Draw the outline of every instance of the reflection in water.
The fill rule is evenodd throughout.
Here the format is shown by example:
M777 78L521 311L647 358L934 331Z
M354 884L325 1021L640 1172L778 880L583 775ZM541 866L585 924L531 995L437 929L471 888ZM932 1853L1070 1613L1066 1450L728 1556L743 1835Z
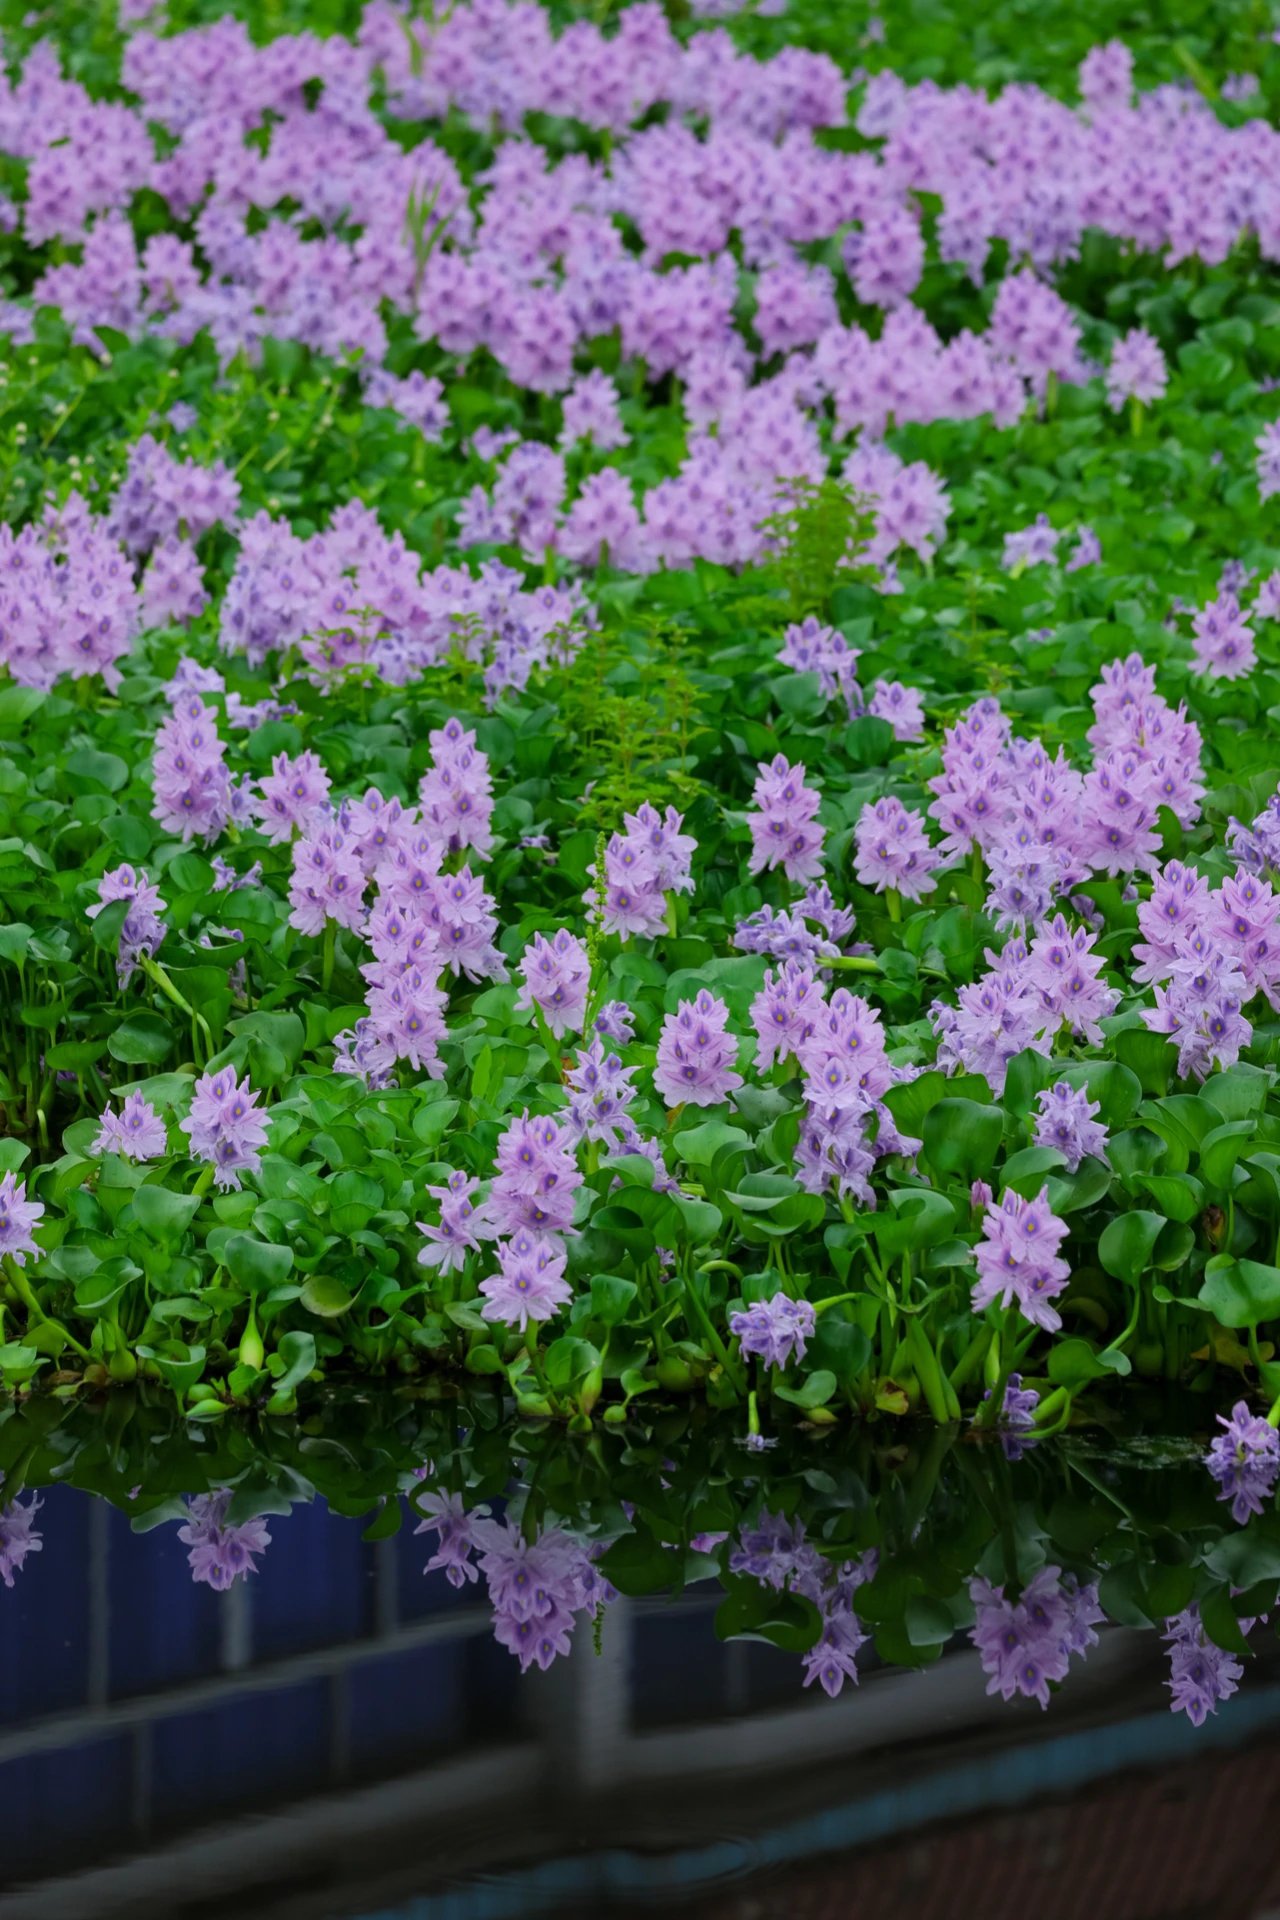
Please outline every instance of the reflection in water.
M1 1919L199 1913L212 1902L263 1915L554 1916L645 1902L708 1916L915 1911L907 1854L884 1855L899 1905L871 1896L867 1850L937 1829L928 1857L953 1862L947 1821L1002 1831L998 1810L1050 1794L1095 1793L1098 1778L1181 1754L1207 1768L1216 1750L1280 1723L1264 1618L1276 1599L1280 1538L1269 1510L1236 1522L1204 1464L1204 1443L1008 1447L934 1433L823 1438L797 1430L759 1456L699 1420L583 1436L495 1425L486 1407L334 1405L310 1423L198 1429L140 1401L126 1412L31 1403L0 1422L8 1501L0 1522L0 1840ZM964 1870L974 1903L1011 1913L991 1861ZM920 1913L951 1913L944 1873ZM1152 1900L1116 1914L1193 1912Z

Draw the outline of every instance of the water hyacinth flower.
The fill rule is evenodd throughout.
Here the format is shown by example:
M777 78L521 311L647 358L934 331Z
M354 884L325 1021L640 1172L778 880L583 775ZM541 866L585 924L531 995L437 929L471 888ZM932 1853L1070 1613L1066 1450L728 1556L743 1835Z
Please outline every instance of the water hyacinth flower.
M425 1574L442 1569L450 1585L459 1590L479 1580L479 1569L470 1559L478 1544L474 1523L489 1516L490 1508L482 1505L467 1511L460 1494L431 1491L419 1495L413 1503L423 1516L414 1530L416 1534L434 1532L437 1536L436 1550L424 1567Z
M978 1275L971 1292L973 1311L980 1312L997 1300L1004 1308L1015 1302L1024 1318L1051 1333L1061 1328L1061 1317L1050 1303L1065 1288L1072 1270L1057 1253L1070 1228L1051 1212L1046 1186L1034 1200L1027 1200L1012 1190L1006 1191L999 1204L989 1205L982 1222L984 1241L974 1250Z
M1194 615L1193 622L1193 649L1196 668L1214 678L1233 680L1248 676L1256 663L1256 653L1253 632L1234 595L1225 591Z
M1234 1695L1244 1667L1232 1654L1216 1646L1205 1633L1197 1606L1193 1605L1181 1613L1166 1620L1163 1638L1169 1650L1170 1669L1171 1711L1185 1713L1193 1726L1200 1727L1210 1714L1215 1714L1219 1702Z
M273 844L290 841L295 830L306 829L315 814L327 814L330 789L329 777L321 762L309 749L292 758L284 753L274 756L271 773L260 782L255 809L264 836Z
M565 928L559 928L550 940L536 933L519 961L522 983L516 1004L519 1008L536 1007L556 1039L571 1031L580 1032L585 1020L590 979L590 962L585 945Z
M1262 1513L1271 1501L1280 1472L1280 1434L1266 1417L1252 1414L1245 1401L1238 1401L1229 1416L1216 1416L1224 1431L1212 1440L1205 1457L1205 1466L1219 1486L1219 1499L1231 1502L1232 1517L1241 1526L1253 1515Z
M439 1269L443 1273L460 1270L465 1264L468 1253L479 1250L482 1224L471 1197L479 1187L479 1181L462 1171L454 1171L444 1186L428 1185L425 1192L439 1203L441 1217L438 1226L418 1222L418 1228L429 1243L418 1252L418 1264Z
M1105 1157L1107 1129L1093 1117L1099 1112L1099 1103L1090 1101L1086 1087L1074 1088L1064 1081L1059 1081L1039 1094L1033 1136L1034 1145L1055 1148L1064 1155L1068 1171L1076 1172L1085 1156Z
M799 763L793 767L781 753L770 762L760 764L753 795L754 811L747 816L753 844L748 870L753 874L780 866L788 878L798 883L813 880L821 873L824 832L815 819L822 799L816 790L805 786L805 767Z
M571 1299L571 1290L564 1276L566 1257L558 1242L520 1227L510 1240L497 1242L498 1271L481 1282L480 1291L485 1297L484 1318L523 1330L531 1324L548 1320Z
M765 1366L780 1369L802 1359L816 1324L815 1310L807 1300L795 1300L780 1290L767 1301L759 1300L730 1316L730 1332L738 1338L743 1357L759 1356Z
M736 1069L737 1041L727 1030L729 1010L725 1002L703 988L694 1000L681 1002L676 1013L666 1015L660 1037L653 1077L656 1090L672 1106L687 1104L707 1106L719 1104L745 1083Z
M189 1136L191 1155L214 1167L214 1183L221 1189L240 1189L242 1172L256 1173L261 1169L260 1150L266 1143L269 1117L258 1109L259 1094L251 1086L247 1077L241 1082L231 1067L214 1074L207 1073L196 1080L190 1115L180 1123L181 1130Z
M471 1530L494 1613L494 1638L519 1660L522 1672L534 1665L545 1671L556 1658L568 1654L571 1634L581 1613L596 1611L616 1598L616 1591L594 1565L594 1553L602 1551L602 1546L589 1549L558 1528L543 1528L531 1540L509 1520L472 1517Z
M129 907L120 929L117 959L117 974L120 988L127 986L140 959L153 956L165 937L166 929L159 916L165 909L165 903L157 887L141 872L126 863L103 874L98 883L98 899L86 909L86 916L94 921L107 906L119 901L129 901Z
M859 882L880 892L890 890L908 900L919 900L936 886L930 868L933 851L924 828L923 816L916 810L906 808L896 797L886 796L863 807L855 827L855 872Z
M762 988L752 1001L751 1018L757 1036L756 1069L763 1074L778 1061L791 1057L798 1064L803 1046L813 1030L814 1020L825 1002L812 968L788 958L776 973L771 969L766 970Z
M93 1154L112 1152L135 1162L149 1161L166 1154L168 1146L165 1122L140 1092L133 1092L127 1096L118 1116L109 1107L102 1113L99 1131L91 1145Z
M178 1531L178 1538L189 1546L188 1561L194 1582L206 1584L218 1592L228 1591L237 1579L258 1571L256 1560L272 1541L264 1519L256 1516L242 1523L229 1524L226 1517L233 1497L230 1489L223 1489L187 1498L188 1518Z
M1109 406L1120 411L1129 399L1144 405L1162 397L1167 385L1167 368L1164 356L1154 336L1144 328L1134 326L1115 343L1106 376L1106 388Z
M38 1495L33 1493L25 1504L18 1497L0 1505L0 1579L8 1590L13 1588L15 1574L21 1571L29 1553L43 1551L42 1535L34 1529L34 1518L42 1503Z
M531 1118L527 1111L511 1120L497 1143L495 1175L483 1213L490 1235L516 1235L521 1227L538 1236L562 1235L571 1231L576 1195L583 1177L577 1165L573 1127L550 1116Z
M19 1181L10 1170L0 1175L0 1258L10 1258L20 1267L24 1265L28 1254L36 1255L40 1251L34 1239L34 1231L39 1225L45 1211L43 1203L28 1199L25 1182Z
M977 1618L970 1636L980 1653L983 1670L989 1675L987 1691L1008 1701L1019 1695L1037 1700L1042 1709L1048 1707L1050 1685L1065 1679L1072 1655L1082 1657L1099 1640L1094 1628L1106 1618L1099 1606L1097 1585L1080 1583L1056 1566L1046 1565L1027 1583L1017 1603L1007 1597L1003 1586L997 1587L979 1576L969 1583Z
M1006 1382L995 1430L999 1434L1006 1457L1012 1461L1022 1458L1027 1446L1034 1443L1032 1437L1041 1396L1036 1390L1022 1387L1022 1374L1011 1372ZM987 1389L983 1397L985 1403L990 1401L992 1389Z

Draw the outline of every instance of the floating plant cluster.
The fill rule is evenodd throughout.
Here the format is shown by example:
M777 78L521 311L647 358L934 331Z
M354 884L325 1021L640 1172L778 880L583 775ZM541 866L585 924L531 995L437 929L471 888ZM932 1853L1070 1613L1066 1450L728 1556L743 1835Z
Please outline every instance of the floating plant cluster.
M406 1380L443 1395L485 1382L506 1414L589 1432L694 1397L730 1414L754 1453L782 1432L925 1419L1031 1447L1163 1378L1228 1423L1207 1457L1238 1523L1269 1514L1280 1457L1280 571L1275 569L1280 222L1280 51L1243 6L1180 38L1109 39L996 75L865 9L678 8L464 0L440 14L379 0L263 25L177 1L107 21L30 15L6 33L0 85L0 429L8 474L0 537L0 1376L16 1396L152 1383L209 1428L245 1407L290 1414L325 1381ZM997 1689L1043 1694L1091 1644L1097 1597L1059 1554L1015 1602L1013 1572L975 1573L976 1640ZM733 1568L815 1608L809 1674L833 1692L852 1673L870 1548L816 1564L787 1520L758 1519ZM548 1546L544 1585L565 1595L544 1645L522 1635L503 1520L447 1503L434 1518L450 1573L488 1578L512 1650L548 1658L608 1587L586 1550ZM250 1569L267 1535L241 1536L212 1485L183 1520L195 1570L216 1585ZM1192 1596L1163 1610L1189 1712L1211 1645L1234 1651ZM31 1509L12 1506L8 1571L36 1544ZM1014 1607L1023 1678L999 1650Z

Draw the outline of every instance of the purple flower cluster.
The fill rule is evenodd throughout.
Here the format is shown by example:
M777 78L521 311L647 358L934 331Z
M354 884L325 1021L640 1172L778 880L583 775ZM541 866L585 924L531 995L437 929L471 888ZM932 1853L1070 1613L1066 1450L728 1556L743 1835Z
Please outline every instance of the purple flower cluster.
M839 1695L846 1680L858 1683L856 1656L869 1637L862 1628L853 1606L857 1589L875 1576L878 1562L874 1549L855 1560L838 1563L827 1560L806 1538L804 1524L761 1510L753 1527L743 1529L729 1560L730 1572L747 1574L774 1590L794 1592L813 1602L822 1617L819 1642L804 1656L805 1687L818 1681L831 1699Z
M35 1516L42 1503L38 1495L33 1493L25 1504L18 1498L8 1499L0 1508L0 1579L8 1590L13 1587L15 1573L20 1572L29 1553L43 1551L42 1535L34 1528Z
M803 1358L816 1324L814 1309L808 1301L794 1299L780 1290L768 1300L758 1300L730 1317L730 1331L739 1341L743 1357L758 1357L766 1367L782 1369Z
M153 815L166 831L179 834L184 841L196 838L209 842L218 837L232 818L233 796L214 709L201 700L198 693L179 693L170 713L158 730L152 764L154 795Z
M141 1093L135 1091L127 1096L118 1115L108 1107L101 1115L99 1131L93 1142L92 1151L96 1154L112 1152L135 1162L146 1162L165 1155L168 1149L167 1130L161 1117Z
M569 1032L582 1032L585 1022L590 981L590 961L584 944L566 928L560 928L549 940L537 933L520 960L522 984L516 1003L518 1007L535 1007L542 1015L553 1036L559 1038Z
M10 1258L20 1267L24 1265L28 1254L37 1255L40 1251L34 1238L34 1231L42 1219L45 1209L43 1203L28 1199L24 1182L18 1180L12 1171L0 1173L0 1259Z
M1280 1434L1265 1417L1252 1414L1244 1400L1236 1403L1230 1416L1217 1415L1224 1432L1212 1440L1204 1460L1211 1477L1219 1484L1219 1499L1231 1502L1232 1517L1241 1526L1253 1515L1262 1513L1271 1501L1280 1472Z
M606 846L602 873L594 862L587 869L594 886L583 896L591 917L607 933L617 934L624 943L631 934L652 938L666 926L668 893L693 892L691 864L697 841L682 831L683 816L670 805L662 815L646 801L635 813L624 815L624 832L613 834Z
M189 1138L191 1155L215 1168L214 1183L221 1189L239 1189L243 1172L256 1173L261 1169L260 1150L266 1143L269 1117L257 1108L259 1094L251 1088L247 1077L240 1082L233 1069L225 1068L215 1074L206 1074L196 1079L190 1113L179 1125Z
M1099 1640L1094 1628L1104 1621L1096 1584L1082 1584L1057 1566L1046 1565L1024 1587L1019 1601L1007 1599L1004 1588L977 1577L969 1585L977 1617L971 1635L988 1678L987 1692L1008 1701L1019 1695L1036 1700L1047 1709L1050 1686L1065 1679L1073 1654L1082 1658Z
M738 1041L728 1030L729 1009L723 1000L702 988L693 1001L682 1001L676 1013L666 1015L659 1040L653 1078L656 1090L672 1108L684 1104L707 1106L719 1104L744 1083L736 1068Z
M1033 1136L1035 1145L1055 1148L1065 1156L1068 1171L1075 1172L1086 1156L1104 1157L1108 1130L1093 1117L1100 1110L1097 1102L1091 1102L1086 1087L1075 1088L1063 1080L1040 1092Z
M232 1500L231 1490L224 1489L188 1498L188 1518L178 1531L178 1536L190 1549L187 1556L194 1582L207 1584L217 1592L229 1591L237 1579L258 1571L256 1560L272 1541L264 1519L256 1517L237 1524L229 1524L226 1517Z
M86 916L93 921L108 906L119 901L129 901L129 907L120 929L117 956L117 973L121 988L127 986L140 958L153 956L164 938L166 928L159 916L165 910L165 903L158 889L145 875L127 864L103 873L98 883L98 899L86 909Z
M970 1294L974 1312L981 1312L997 1300L1006 1308L1015 1301L1024 1319L1052 1333L1063 1323L1051 1303L1067 1284L1071 1269L1057 1253L1069 1230L1067 1224L1052 1213L1046 1188L1032 1201L1009 1189L998 1204L989 1204L982 1223L983 1240L974 1251L978 1275Z
M1198 1607L1194 1605L1166 1620L1163 1637L1169 1649L1170 1669L1171 1711L1185 1713L1193 1726L1200 1727L1209 1715L1215 1713L1219 1702L1231 1697L1237 1690L1244 1668L1233 1655L1215 1645L1205 1634Z
M770 762L760 764L753 795L754 811L747 816L753 844L748 870L753 874L780 866L788 879L800 883L815 880L822 871L824 832L816 817L822 799L817 791L806 786L804 765L792 766L781 753Z
M1158 343L1147 329L1136 327L1131 329L1115 343L1106 376L1106 387L1109 404L1119 410L1130 400L1146 405L1162 397L1167 385L1167 365Z
M930 870L933 851L924 828L923 815L905 806L895 796L886 796L864 807L855 825L855 874L860 883L881 892L888 890L912 902L934 889L936 883Z
M1143 1021L1155 1031L1169 1034L1179 1049L1179 1072L1199 1078L1235 1063L1254 1030L1243 1009L1260 991L1272 1006L1280 1006L1280 899L1264 879L1244 865L1214 889L1194 870L1172 860L1156 873L1150 895L1138 905L1138 921L1142 938L1134 947L1136 982L1154 982L1155 1008L1143 1008Z

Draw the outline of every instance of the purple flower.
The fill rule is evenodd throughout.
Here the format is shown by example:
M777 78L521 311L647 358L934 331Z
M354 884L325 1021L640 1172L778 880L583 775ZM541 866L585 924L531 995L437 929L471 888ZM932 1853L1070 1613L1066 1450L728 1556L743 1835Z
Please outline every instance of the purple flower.
M1260 497L1265 500L1280 491L1280 422L1267 423L1254 442L1258 455L1256 466Z
M1171 1711L1185 1713L1194 1726L1200 1727L1208 1715L1216 1712L1217 1704L1236 1693L1244 1668L1236 1658L1210 1641L1204 1631L1197 1606L1193 1605L1181 1613L1166 1620L1163 1638L1169 1647L1170 1669Z
M0 1577L6 1588L13 1588L15 1573L21 1571L28 1553L41 1551L43 1546L42 1535L33 1529L34 1518L42 1503L38 1495L33 1493L25 1506L19 1498L9 1501L0 1508Z
M1233 1519L1242 1526L1252 1515L1262 1513L1271 1500L1280 1471L1280 1435L1265 1417L1252 1414L1244 1401L1238 1401L1229 1416L1216 1416L1224 1432L1212 1440L1204 1460L1210 1474L1219 1484L1219 1499L1231 1501Z
M572 1127L548 1116L531 1118L527 1111L509 1123L498 1142L496 1153L497 1170L483 1214L491 1234L515 1234L521 1228L540 1236L565 1234L571 1230L576 1193L583 1181L575 1157L575 1139Z
M855 827L855 872L859 882L880 892L890 890L914 902L936 887L930 868L933 856L921 813L905 807L895 796L887 796L863 807Z
M625 1067L617 1054L607 1051L598 1036L586 1048L578 1050L574 1067L564 1076L571 1093L569 1112L572 1125L580 1138L604 1141L615 1151L630 1127L627 1111L637 1092L631 1081L636 1069Z
M94 919L109 905L122 899L131 902L120 930L117 964L118 981L122 988L128 984L139 959L153 955L164 938L166 930L158 915L165 910L165 903L156 886L141 872L128 865L122 865L103 874L98 882L98 900L86 909L87 918Z
M230 1067L215 1074L205 1074L196 1080L190 1116L181 1122L181 1130L189 1135L192 1156L215 1166L215 1184L221 1189L239 1189L243 1172L258 1173L261 1164L259 1150L267 1142L268 1116L257 1109L258 1093L252 1089L247 1076L242 1083Z
M150 1161L167 1153L168 1148L166 1124L140 1092L127 1095L119 1116L108 1107L102 1114L99 1131L93 1142L92 1150L96 1155L109 1151L136 1162Z
M443 727L428 734L434 763L420 781L419 794L422 821L435 833L444 854L470 848L483 858L492 850L493 838L490 824L493 806L492 783L488 758L476 745L476 732L466 729L454 716Z
M1029 526L1007 533L1003 544L1002 563L1006 570L1020 572L1029 566L1056 562L1058 544L1062 536L1061 531L1052 527L1046 515L1042 511Z
M45 1211L44 1204L27 1198L25 1182L19 1182L10 1170L0 1175L0 1258L12 1258L18 1266L24 1266L27 1254L38 1255L40 1251L34 1239L34 1230L39 1224Z
M634 1016L630 1008L624 1001L610 1001L602 1006L593 1023L594 1032L617 1047L624 1047L630 1044L634 1036Z
M239 1524L227 1524L226 1515L233 1496L228 1488L188 1498L188 1519L178 1531L178 1538L189 1546L188 1560L194 1583L204 1583L220 1593L229 1590L236 1580L257 1571L256 1557L265 1551L271 1539L264 1519L256 1517Z
M1161 397L1167 386L1167 368L1163 354L1155 338L1144 328L1134 327L1115 342L1106 377L1107 398L1111 407L1119 411L1130 398L1145 405Z
M167 831L179 834L184 841L196 838L209 842L218 836L231 820L233 801L229 771L225 764L213 709L205 704L196 693L179 693L171 712L157 732L152 765L154 796L153 815Z
M784 961L776 976L772 969L766 970L762 989L752 1002L751 1016L757 1037L756 1069L763 1074L778 1061L790 1057L799 1060L803 1045L813 1030L813 1020L825 1003L811 967L789 959Z
M694 1000L681 1002L677 1012L666 1016L659 1040L653 1085L670 1107L686 1103L702 1106L717 1105L744 1083L736 1069L737 1041L727 1030L729 1009L723 1001L702 988Z
M1090 1101L1086 1087L1074 1088L1063 1080L1040 1093L1033 1138L1036 1145L1054 1148L1063 1153L1069 1171L1075 1172L1086 1155L1104 1158L1108 1130L1093 1118L1099 1110L1098 1103Z
M753 797L756 811L747 816L753 844L748 871L755 873L780 866L790 880L802 882L814 879L821 873L824 833L815 819L822 799L816 790L806 787L804 765L792 766L781 753L772 762L760 764Z
M513 1522L473 1517L470 1524L494 1613L495 1638L518 1658L523 1671L535 1664L544 1670L569 1651L570 1637L580 1613L594 1610L616 1597L615 1591L596 1569L593 1557L603 1546L588 1549L559 1529L544 1529L529 1540Z
M1011 1461L1022 1458L1027 1445L1035 1443L1026 1437L1032 1435L1040 1397L1038 1391L1022 1388L1022 1375L1013 1371L1008 1377L996 1430L1000 1434L1004 1453ZM991 1398L991 1389L987 1389L983 1397L986 1402Z
M1061 1318L1050 1303L1066 1286L1071 1271L1067 1262L1056 1255L1069 1230L1067 1224L1051 1212L1046 1188L1032 1201L1009 1189L998 1204L989 1206L982 1222L985 1241L974 1250L978 1274L970 1295L974 1312L981 1312L997 1299L1005 1308L1015 1301L1026 1320L1052 1333L1062 1326Z
M896 740L900 742L917 742L924 738L925 719L922 696L917 689L896 681L889 682L879 677L873 684L867 707L868 715L886 720L891 726Z
M1026 1586L1018 1603L1007 1599L1004 1589L977 1577L969 1583L977 1618L970 1636L980 1653L983 1670L989 1675L987 1694L999 1693L1006 1701L1020 1695L1037 1700L1043 1709L1048 1706L1050 1684L1065 1679L1072 1654L1083 1656L1098 1639L1092 1628L1103 1620L1096 1585L1082 1585L1055 1566L1044 1566Z
M289 924L302 933L314 936L321 934L330 920L355 932L363 931L365 920L364 898L365 874L354 844L329 817L314 811L309 814L303 834L293 843L289 897L290 905Z
M314 814L327 812L330 782L322 763L308 750L294 757L281 753L272 760L272 773L261 781L256 810L265 837L273 843L288 842L297 828L306 829Z
M479 1249L481 1224L471 1198L480 1182L461 1171L454 1171L444 1186L427 1185L426 1192L439 1203L441 1219L438 1227L418 1222L419 1229L429 1243L418 1252L418 1263L424 1266L437 1268L443 1273L459 1270L465 1265L467 1254Z
M1256 656L1253 632L1234 595L1225 591L1194 615L1193 622L1195 666L1201 671L1215 678L1232 680L1246 677L1255 666Z
M415 1530L415 1535L434 1531L437 1535L436 1551L424 1566L425 1574L442 1568L449 1583L457 1590L478 1580L479 1571L470 1558L477 1545L475 1523L489 1516L488 1506L479 1506L467 1512L460 1495L436 1491L422 1494L415 1503L424 1516Z
M516 1003L517 1007L537 1006L554 1037L558 1038L571 1031L581 1031L585 1020L590 979L590 961L584 944L565 928L560 928L549 940L536 933L520 960L522 984Z
M520 1227L509 1241L498 1241L496 1251L499 1271L481 1282L480 1291L486 1302L482 1310L484 1318L524 1330L530 1324L548 1320L571 1299L571 1289L564 1277L566 1256L555 1241Z
M814 1309L808 1301L793 1299L780 1290L768 1301L756 1301L745 1310L734 1313L730 1318L730 1332L739 1339L743 1357L758 1356L766 1366L781 1369L803 1359L808 1339L812 1336L816 1322Z

